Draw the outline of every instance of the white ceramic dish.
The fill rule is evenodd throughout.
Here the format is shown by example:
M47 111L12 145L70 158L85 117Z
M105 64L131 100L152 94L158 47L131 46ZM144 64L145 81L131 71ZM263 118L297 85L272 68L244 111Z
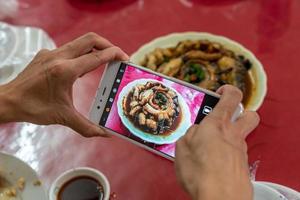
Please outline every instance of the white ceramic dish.
M11 155L3 153L0 153L0 176L1 176L9 182L9 184L13 186L16 185L19 178L23 177L25 181L25 186L23 190L22 191L18 189L17 192L18 196L17 199L24 200L34 200L32 199L46 200L48 199L45 191L43 187L43 185L36 185L36 182L40 180L39 179L36 173L31 167L21 160Z
M50 38L46 32L41 29L32 27L13 26L0 22L0 43L1 41L1 35L3 33L3 38L6 37L6 45L4 45L3 52L9 52L4 55L0 50L0 59L3 55L6 57L5 61L0 63L0 84L6 83L14 79L27 65L33 58L39 50L44 49L48 49L50 50L56 48L56 46L52 39ZM2 31L1 33L1 27L6 27L6 32Z
M259 182L252 182L254 190L254 200L288 200L280 193L276 190L263 184Z
M0 22L0 47L1 45L0 52L0 70L4 64L9 60L11 59L11 58L15 53L17 49L17 42L18 44L17 38L18 40L16 29L11 26L5 23Z
M145 55L157 48L173 47L176 46L178 42L189 39L192 40L206 39L212 41L217 42L221 44L226 48L233 51L238 54L246 57L254 66L249 70L250 76L255 84L252 95L247 105L246 104L246 109L251 110L257 110L262 104L267 91L267 79L266 74L260 61L250 51L240 44L228 38L221 36L214 35L209 33L199 32L184 32L182 33L175 33L160 37L155 39L151 41L139 48L136 52L132 54L130 58L131 62L139 64L143 59Z
M56 179L51 186L49 193L49 200L57 200L57 196L60 189L65 183L73 178L80 176L88 176L94 178L99 181L102 186L103 186L104 194L103 200L109 200L110 192L110 186L108 181L105 175L99 171L95 169L86 167L78 167L80 168L75 168L67 171L63 173L58 177Z
M269 182L260 181L258 182L266 185L276 190L285 196L287 200L300 200L300 193L288 187L278 184Z
M152 79L140 79L131 82L124 87L120 93L117 102L118 113L120 117L123 124L128 128L131 133L145 141L157 144L169 144L177 141L180 137L184 135L187 129L192 125L191 120L191 115L188 107L186 103L183 98L176 90L172 89L177 94L179 103L180 105L182 114L185 116L182 118L187 120L181 120L180 124L179 124L177 129L172 133L166 136L155 135L147 133L146 133L135 127L132 123L125 115L122 108L122 103L123 97L127 95L133 87L137 85L138 84L145 84L149 81L158 82L170 88L173 88L166 83L167 82L162 82Z

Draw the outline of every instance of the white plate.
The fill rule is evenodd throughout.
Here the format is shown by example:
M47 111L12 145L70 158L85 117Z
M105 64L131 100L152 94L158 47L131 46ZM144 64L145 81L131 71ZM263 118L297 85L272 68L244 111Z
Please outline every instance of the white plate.
M282 194L289 200L300 200L300 193L292 189L282 185L274 183L268 182L260 181L258 182L266 185L276 190Z
M250 71L250 76L255 84L255 89L254 87L253 93L247 105L246 104L246 109L251 110L257 110L261 105L263 101L267 91L267 79L266 74L262 65L260 61L256 58L252 52L247 49L242 45L230 39L225 37L203 32L184 32L182 33L174 33L164 36L156 38L140 47L137 51L132 54L130 60L131 62L139 64L144 58L146 54L150 53L152 51L156 48L160 48L173 47L177 45L181 41L189 39L190 40L195 40L204 39L220 43L226 48L240 55L242 55L246 58L250 60L253 65Z
M180 124L179 124L177 129L172 133L166 136L155 135L147 133L146 133L135 127L132 123L125 115L122 108L122 101L123 97L127 95L133 87L137 85L138 84L145 84L149 81L158 82L170 88L171 88L167 83L158 81L153 79L140 79L131 82L126 85L122 90L119 95L117 102L118 113L120 117L123 124L128 128L131 133L145 141L157 144L169 144L175 142L182 136L186 133L187 129L192 125L191 120L191 115L188 107L186 103L183 98L176 90L172 89L176 93L178 97L178 101L180 105L182 114L184 114L185 115L181 118L186 120L181 120Z
M34 183L39 179L35 171L28 165L24 162L17 158L11 155L3 153L0 152L0 164L1 176L2 176L11 184L15 185L20 177L24 177L25 181L25 186L23 191L18 191L19 197L19 199L26 200L31 200L35 199L42 200L46 200L48 199L42 185L38 186L34 186Z
M287 200L283 195L276 190L269 187L261 183L257 182L252 182L254 190L254 200Z

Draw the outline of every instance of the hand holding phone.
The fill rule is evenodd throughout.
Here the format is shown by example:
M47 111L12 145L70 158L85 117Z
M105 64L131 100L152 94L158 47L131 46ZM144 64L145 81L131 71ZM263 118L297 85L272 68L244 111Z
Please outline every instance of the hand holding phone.
M175 149L175 142L186 133L189 127L200 122L204 117L210 113L219 100L219 95L176 79L171 78L130 63L118 62L113 62L108 65L104 73L93 105L91 110L90 119L95 123L115 134L149 150L170 159L174 159ZM232 117L236 119L243 110L241 105L237 105L235 112Z
M191 196L195 199L227 199L238 200L242 199L249 200L253 200L252 187L249 176L249 171L247 157L247 145L245 141L246 136L259 124L259 118L257 113L245 111L235 122L231 122L231 117L234 113L237 106L242 98L241 92L232 86L223 86L219 91L222 95L220 100L212 112L198 125L193 125L182 138L177 141L175 163L177 176L182 185Z
M74 82L80 77L104 64L113 60L127 60L128 56L119 48L113 45L109 41L94 33L88 33L54 50L43 50L39 51L28 65L15 79L8 83L0 86L0 123L14 122L19 121L29 122L42 125L59 124L69 127L83 136L87 137L98 136L102 136L105 134L103 130L91 122L74 108L72 91Z

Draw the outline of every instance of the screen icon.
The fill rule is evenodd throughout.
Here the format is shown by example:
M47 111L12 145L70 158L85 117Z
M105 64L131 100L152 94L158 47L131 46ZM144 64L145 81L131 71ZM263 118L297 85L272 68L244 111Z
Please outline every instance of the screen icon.
M204 106L203 111L202 109L202 113L205 115L208 115L212 110L212 108L208 106Z
M108 107L104 110L107 112L111 111L110 110L110 108Z
M120 83L120 79L116 79L116 82L119 83Z
M117 89L115 87L113 90L113 93L116 93L117 91Z
M109 98L109 101L112 102L113 102L113 98Z
M122 73L125 71L122 69L119 71Z

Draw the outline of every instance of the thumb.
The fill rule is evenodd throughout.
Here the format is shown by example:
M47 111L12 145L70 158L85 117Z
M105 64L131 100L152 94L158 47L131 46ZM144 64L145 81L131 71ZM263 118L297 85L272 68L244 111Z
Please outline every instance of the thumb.
M74 109L75 110L71 110L69 114L67 115L68 117L66 125L81 135L85 137L93 137L98 136L105 137L109 137L109 136L106 131L102 128L98 126L90 121L76 110Z

